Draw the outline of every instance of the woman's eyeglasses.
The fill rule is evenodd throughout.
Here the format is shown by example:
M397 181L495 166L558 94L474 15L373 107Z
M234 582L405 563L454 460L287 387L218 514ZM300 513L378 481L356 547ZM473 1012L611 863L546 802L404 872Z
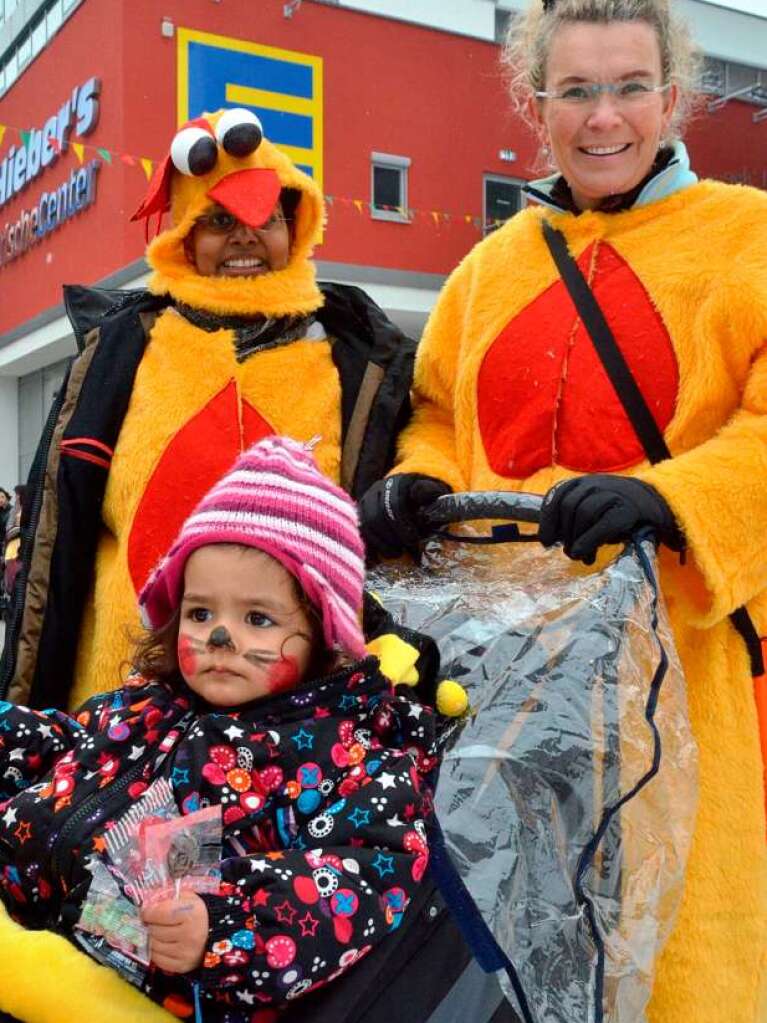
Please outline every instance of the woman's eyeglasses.
M638 80L625 80L618 82L599 83L595 82L581 82L567 86L560 90L536 91L535 96L575 106L584 106L596 103L602 94L611 94L619 105L628 105L641 102L655 94L665 92L670 84L654 85Z
M214 210L200 216L195 222L196 227L198 225L215 234L224 235L232 233L239 226L245 226L256 234L268 234L288 222L280 213L273 213L268 220L258 228L252 228L248 225L244 225L237 217L225 210Z

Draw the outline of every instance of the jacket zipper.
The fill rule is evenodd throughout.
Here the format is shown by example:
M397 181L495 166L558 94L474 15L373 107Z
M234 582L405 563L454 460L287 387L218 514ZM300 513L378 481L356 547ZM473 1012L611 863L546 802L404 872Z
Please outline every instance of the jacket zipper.
M63 877L64 873L62 860L64 840L70 837L76 830L82 821L87 819L101 804L105 807L114 799L121 796L126 788L140 776L146 764L156 752L154 748L146 755L110 785L106 791L98 790L90 795L71 815L59 831L51 849L51 859L52 871L56 876ZM87 835L87 830L83 829L82 835L76 835L75 846Z
M142 774L146 764L154 758L161 757L156 764L157 769L174 752L178 743L186 732L193 719L192 713L188 711L169 727L169 732L177 730L178 734L171 749L163 752L159 750L158 746L154 746L124 774L117 778L108 788L94 792L71 814L58 833L51 848L51 861L52 873L63 878L63 843L96 809L109 807L112 802L119 803L126 788ZM88 829L83 829L81 834L75 834L75 846L87 836ZM100 820L108 819L110 813L105 813Z

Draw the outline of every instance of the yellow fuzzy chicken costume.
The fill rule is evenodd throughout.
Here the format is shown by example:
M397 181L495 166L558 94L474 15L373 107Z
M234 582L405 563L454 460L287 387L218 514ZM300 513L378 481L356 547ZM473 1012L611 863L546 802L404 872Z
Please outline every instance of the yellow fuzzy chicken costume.
M424 472L458 489L544 491L561 478L580 472L628 472L654 486L669 504L686 535L689 550L686 565L666 549L660 552L662 583L687 681L690 715L700 750L700 802L683 900L674 931L659 964L649 1012L650 1023L764 1023L767 1019L767 857L762 764L754 689L746 647L727 616L745 604L761 637L767 631L767 194L704 180L651 204L616 213L567 213L528 208L476 247L451 276L432 315L417 355L415 417L403 436L397 472ZM553 264L541 230L543 216L561 230L595 294L674 457L650 467Z
M186 515L209 486L230 467L238 453L269 433L287 434L305 442L320 434L316 455L320 469L334 479L339 479L340 387L328 341L312 337L275 345L241 361L237 358L232 327L206 331L172 306L158 316L137 372L130 403L113 457L103 504L103 534L97 551L94 598L86 611L71 702L75 707L93 694L115 686L131 650L126 625L139 626L135 598L154 564L168 547ZM169 295L179 304L221 316L297 316L315 311L322 303L310 255L321 234L323 199L316 184L264 138L254 153L243 160L220 149L214 169L199 177L174 172L171 187L172 228L161 233L150 245L146 257L154 270L149 290ZM212 204L208 194L224 179L250 169L276 170L280 186L301 192L287 268L258 277L232 278L199 275L183 245L197 218ZM221 113L206 118L214 130Z

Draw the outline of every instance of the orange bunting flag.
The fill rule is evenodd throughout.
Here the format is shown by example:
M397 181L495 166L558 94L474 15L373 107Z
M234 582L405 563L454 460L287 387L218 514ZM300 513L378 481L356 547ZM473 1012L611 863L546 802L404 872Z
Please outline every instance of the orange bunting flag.
M74 152L80 165L82 165L84 158L84 144L77 142L72 142L71 145Z
M354 205L359 213L362 214L364 210L364 206L365 204L363 200L359 199L354 199L353 201Z
M153 165L151 159L147 158L141 158L140 162L148 181L151 178L153 169Z
M61 153L61 146L58 139L54 136L50 136L47 140L48 144L55 154L60 155Z
M431 211L431 215L434 221L435 225L439 225L440 219L440 215L439 211Z

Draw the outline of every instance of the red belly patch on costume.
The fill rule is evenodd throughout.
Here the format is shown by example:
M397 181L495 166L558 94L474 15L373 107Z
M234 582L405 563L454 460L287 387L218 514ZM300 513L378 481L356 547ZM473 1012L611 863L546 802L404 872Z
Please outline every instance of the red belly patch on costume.
M149 480L134 517L128 544L128 565L133 586L138 595L155 563L169 550L184 521L207 491L233 464L239 454L260 439L275 432L268 422L246 401L239 402L236 383L232 381L178 431L166 447Z
M618 471L643 461L644 451L604 369L562 281L558 280L507 324L486 352L478 375L477 390L478 424L488 463L496 474L510 478L527 477L543 467L557 465L579 472ZM626 261L608 244L600 244L595 261L593 243L577 261L588 280L619 346L660 429L664 431L674 414L679 382L677 362L669 334L645 288Z

